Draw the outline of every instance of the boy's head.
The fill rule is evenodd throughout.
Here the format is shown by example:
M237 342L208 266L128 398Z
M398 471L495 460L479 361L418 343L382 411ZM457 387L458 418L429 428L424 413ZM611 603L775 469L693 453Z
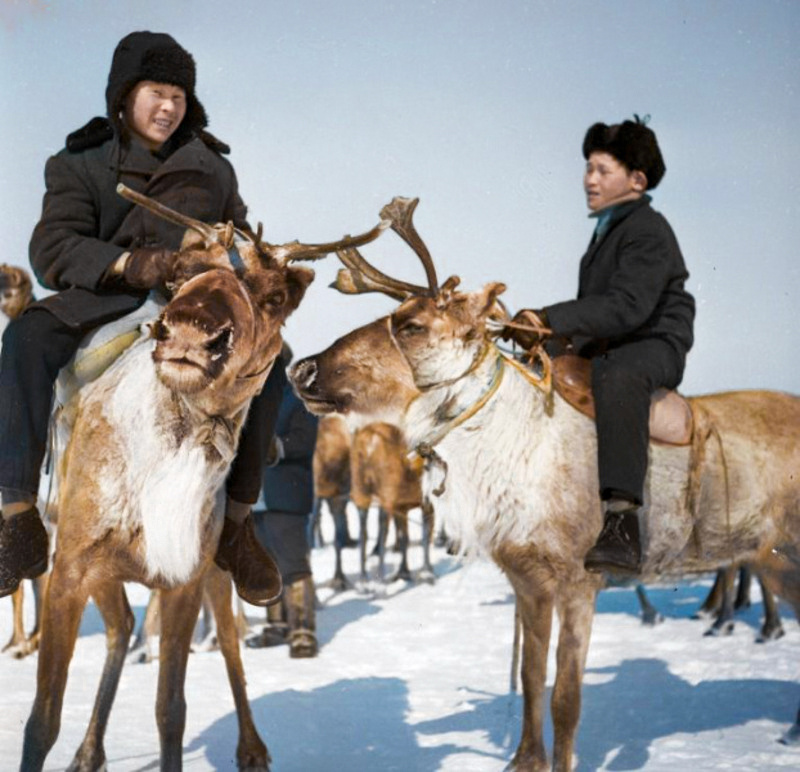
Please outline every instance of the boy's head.
M638 171L646 175L646 189L654 189L663 177L666 169L654 132L637 115L634 121L626 120L619 124L609 125L602 123L596 123L589 128L583 142L583 155L587 162L593 152L607 153L615 158L630 171Z
M186 111L180 130L192 131L204 128L208 123L205 111L195 95L196 71L194 59L190 53L183 48L168 34L142 31L130 33L120 41L114 52L106 90L106 100L108 117L118 130L122 129L121 117L125 111L128 97L140 82L150 82L170 85L182 89L185 95Z

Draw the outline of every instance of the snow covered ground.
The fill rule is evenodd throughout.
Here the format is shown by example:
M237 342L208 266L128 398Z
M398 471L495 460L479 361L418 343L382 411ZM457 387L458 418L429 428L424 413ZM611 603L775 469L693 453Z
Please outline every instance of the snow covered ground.
M369 593L350 591L335 595L324 585L334 569L331 546L312 553L319 597L318 626L321 650L316 660L290 660L286 647L263 650L242 649L255 721L270 750L275 772L500 772L512 756L520 731L521 696L509 692L514 603L508 584L495 566L485 562L460 564L440 550L435 551L437 582L434 586L397 584ZM731 637L703 638L706 623L690 619L711 584L707 581L650 588L650 597L667 619L655 629L642 626L633 589L610 589L600 595L584 685L582 721L577 744L577 770L668 770L800 770L800 751L775 742L793 719L798 705L800 629L783 606L786 637L768 644L754 643L763 609L756 588L753 607L741 614ZM184 741L186 770L234 770L237 723L220 653L193 653L187 679L188 720ZM158 769L158 744L154 716L157 663L125 667L106 739L109 771L124 772ZM104 637L98 613L87 607L70 672L60 736L47 761L46 770L62 770L69 764L86 727L104 655ZM0 772L18 769L24 724L33 698L37 656L20 661L0 656ZM0 601L0 643L11 635L11 602ZM128 593L138 621L143 615L148 591L132 585ZM357 574L357 551L347 550L344 569L352 576ZM248 606L248 618L258 630L265 612ZM411 553L412 569L422 564L418 545ZM551 654L549 685L555 669Z

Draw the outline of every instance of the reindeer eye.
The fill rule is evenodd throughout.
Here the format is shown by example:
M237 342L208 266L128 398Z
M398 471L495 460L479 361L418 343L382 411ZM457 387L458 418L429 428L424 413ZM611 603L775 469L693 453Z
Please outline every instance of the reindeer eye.
M280 307L286 304L287 297L284 291L279 290L271 293L265 298L265 303L273 307Z
M420 334L425 332L425 326L412 322L407 322L398 330L398 334L403 335L411 336Z

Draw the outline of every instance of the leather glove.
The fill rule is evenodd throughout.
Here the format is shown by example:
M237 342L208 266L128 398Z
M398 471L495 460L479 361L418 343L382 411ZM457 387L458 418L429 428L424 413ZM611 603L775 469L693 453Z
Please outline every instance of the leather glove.
M164 289L167 283L173 280L177 253L168 249L157 247L146 247L132 250L128 257L123 270L122 279L125 284L134 289L148 290L153 289Z
M523 309L513 317L512 323L520 324L535 329L518 329L507 325L503 331L501 337L504 341L512 340L525 350L529 350L546 338L551 333L547 328L547 320L546 313L541 310L536 311L529 309Z

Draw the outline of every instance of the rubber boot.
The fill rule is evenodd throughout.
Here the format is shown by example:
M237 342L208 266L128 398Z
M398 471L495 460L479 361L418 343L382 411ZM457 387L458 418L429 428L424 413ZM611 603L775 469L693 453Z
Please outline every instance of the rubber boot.
M587 553L584 559L584 568L590 572L600 572L623 575L637 575L641 567L641 549L638 510L635 506L623 511L606 511L604 525L596 543Z
M23 579L33 579L44 573L48 566L48 535L40 516L35 506L8 518L0 517L0 598L11 594L16 590Z
M318 650L318 643L316 637L315 610L315 595L313 578L309 576L294 582L286 589L286 603L289 631L290 658L309 658L316 657Z

